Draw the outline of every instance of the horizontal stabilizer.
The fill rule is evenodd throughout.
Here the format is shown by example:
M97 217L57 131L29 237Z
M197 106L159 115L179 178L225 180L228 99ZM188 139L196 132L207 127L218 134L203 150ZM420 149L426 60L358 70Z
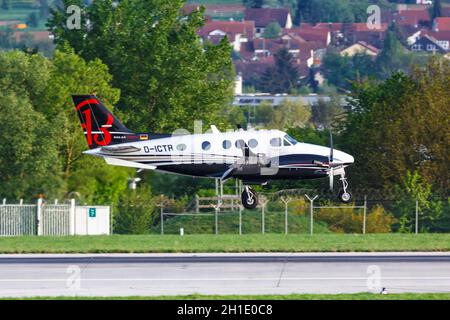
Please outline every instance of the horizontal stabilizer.
M127 167L136 168L142 169L153 170L157 169L157 167L140 163L136 162L129 161L113 158L106 157L104 158L106 162L106 163L110 165Z

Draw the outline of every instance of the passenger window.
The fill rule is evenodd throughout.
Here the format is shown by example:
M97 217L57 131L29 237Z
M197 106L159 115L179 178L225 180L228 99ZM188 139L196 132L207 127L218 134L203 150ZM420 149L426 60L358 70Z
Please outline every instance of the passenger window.
M281 138L272 138L270 141L270 145L273 147L281 147L282 143Z
M245 147L245 141L243 140L237 140L235 144L236 148L241 149Z
M227 140L224 140L223 143L223 148L226 149L230 149L232 145L231 141Z
M211 143L207 141L206 141L202 143L202 149L205 151L207 151L211 149Z
M248 143L248 146L251 148L256 148L258 145L258 141L255 139L250 139Z

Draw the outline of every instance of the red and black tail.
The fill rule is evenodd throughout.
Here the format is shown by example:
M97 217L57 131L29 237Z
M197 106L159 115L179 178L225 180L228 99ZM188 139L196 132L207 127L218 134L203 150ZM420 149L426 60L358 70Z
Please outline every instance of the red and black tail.
M102 103L95 95L73 95L72 97L76 107L89 148L91 149L99 147L135 141L140 139L138 134L136 135L122 124Z

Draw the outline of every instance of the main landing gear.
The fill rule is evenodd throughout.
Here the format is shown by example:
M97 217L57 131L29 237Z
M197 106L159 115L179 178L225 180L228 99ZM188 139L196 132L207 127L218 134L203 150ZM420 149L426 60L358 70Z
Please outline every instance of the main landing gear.
M243 206L247 209L254 209L257 207L258 203L258 197L256 192L248 186L244 186L244 189L241 196Z
M344 203L348 203L351 202L352 198L352 194L348 191L347 192L348 184L347 179L345 176L345 174L342 174L340 180L341 181L343 185L343 189L339 192L339 197L340 201Z

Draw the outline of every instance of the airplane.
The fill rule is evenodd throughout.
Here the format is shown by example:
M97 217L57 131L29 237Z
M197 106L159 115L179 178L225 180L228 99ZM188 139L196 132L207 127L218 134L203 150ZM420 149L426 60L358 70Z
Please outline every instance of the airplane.
M110 165L134 168L140 170L152 170L190 176L219 179L223 182L232 178L242 180L244 188L241 196L242 204L246 209L255 209L258 204L258 195L250 186L257 185L264 185L273 180L315 179L328 177L332 191L335 176L339 176L343 188L339 193L339 199L344 203L349 203L352 199L344 169L355 162L353 156L333 148L332 136L330 131L330 147L321 146L299 142L281 130L244 130L240 128L230 132L220 132L214 124L209 132L197 134L169 134L135 133L124 126L95 95L72 95L89 149L85 154L102 158Z

